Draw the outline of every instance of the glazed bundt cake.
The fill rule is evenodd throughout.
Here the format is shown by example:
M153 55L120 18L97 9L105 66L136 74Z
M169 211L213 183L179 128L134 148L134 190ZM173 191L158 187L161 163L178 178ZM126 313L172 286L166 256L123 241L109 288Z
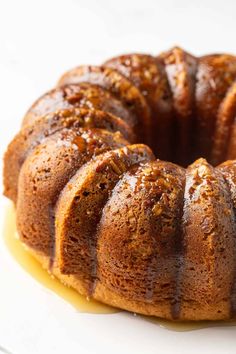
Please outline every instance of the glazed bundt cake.
M231 319L236 317L236 74L236 56L221 54L209 55L198 58L176 47L156 57L143 54L127 54L108 60L101 66L80 66L64 74L59 81L57 87L40 97L26 113L21 130L11 142L5 155L4 173L5 195L16 204L18 236L43 266L67 285L73 287L81 294L129 311L176 320Z

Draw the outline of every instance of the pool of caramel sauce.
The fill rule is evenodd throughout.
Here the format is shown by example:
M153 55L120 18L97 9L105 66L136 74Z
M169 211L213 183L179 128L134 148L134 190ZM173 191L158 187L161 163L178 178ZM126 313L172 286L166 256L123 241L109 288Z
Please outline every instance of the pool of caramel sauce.
M18 264L35 279L45 287L59 296L74 307L77 311L91 314L111 314L123 311L118 309L117 309L80 295L77 291L62 284L59 280L43 269L39 262L31 255L20 241L17 236L15 217L15 211L13 205L9 205L5 213L4 232L4 238L5 244L9 252ZM180 332L196 330L205 328L227 326L236 326L236 321L200 321L178 322L170 321L150 316L134 315L138 316L137 317L166 329Z
M21 242L17 236L15 217L15 211L13 206L9 206L6 212L5 218L4 233L4 240L8 250L13 257L21 267L35 279L45 287L55 293L73 306L77 310L81 312L102 314L115 313L119 311L119 310L83 296L73 289L62 284L58 279L42 268L41 264L30 254Z

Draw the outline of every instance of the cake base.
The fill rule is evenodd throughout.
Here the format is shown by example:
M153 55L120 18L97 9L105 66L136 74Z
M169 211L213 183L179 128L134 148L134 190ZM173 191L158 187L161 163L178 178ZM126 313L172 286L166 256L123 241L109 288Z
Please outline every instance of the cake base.
M137 301L125 298L108 288L98 280L92 296L90 297L93 299L101 302L110 306L116 307L127 311L148 316L153 316L163 318L169 320L173 320L170 306L166 303L162 302L153 304L145 302ZM181 301L181 313L179 321L209 321L230 320L230 307L228 301L223 301L217 304L213 303L213 304L202 305L194 308L193 302ZM27 247L27 249L33 257L34 257L39 261L43 268L59 279L65 286L73 287L77 292L82 295L88 297L88 293L82 281L75 275L68 275L62 274L56 264L51 268L50 265L50 258L31 248Z

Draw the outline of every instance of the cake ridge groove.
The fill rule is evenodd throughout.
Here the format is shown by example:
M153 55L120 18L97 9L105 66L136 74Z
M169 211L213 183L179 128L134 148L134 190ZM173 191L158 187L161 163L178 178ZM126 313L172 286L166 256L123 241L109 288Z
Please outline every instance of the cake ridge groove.
M231 167L229 162L228 166L226 162L218 167L218 171L222 174L223 177L229 193L231 197L231 202L232 206L231 207L233 211L233 219L232 224L233 222L234 236L234 255L236 252L236 200L235 198L236 196L234 188L233 181L236 180L236 175L235 171L228 171L227 168L228 167ZM234 263L234 272L230 295L230 309L231 317L234 318L236 317L236 260Z
M177 227L176 234L175 246L176 262L177 260L175 276L176 280L175 282L174 297L173 302L171 305L171 313L172 317L174 320L178 320L180 316L181 311L182 293L182 273L184 265L184 220L185 204L185 200L186 180L187 176L186 175L184 181L183 185L183 189L182 200L179 213L179 219L180 221Z
M236 209L232 199L232 194L230 185L228 180L225 175L221 169L217 169L219 173L223 176L224 182L227 188L228 193L229 195L230 207L232 210L232 227L233 231L232 236L234 243L234 256L236 253ZM230 312L233 319L236 315L236 261L234 261L234 272L232 285L230 291Z
M216 165L227 156L228 139L230 139L230 135L236 114L236 79L228 89L220 105L217 113L216 126L215 136L214 143L214 148L212 152L212 156L211 157L214 164Z

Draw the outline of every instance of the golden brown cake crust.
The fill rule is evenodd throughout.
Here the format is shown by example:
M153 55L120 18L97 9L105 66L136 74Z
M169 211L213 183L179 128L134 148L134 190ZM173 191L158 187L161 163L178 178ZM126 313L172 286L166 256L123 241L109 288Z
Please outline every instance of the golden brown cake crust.
M158 161L148 162L138 168L126 173L114 189L112 195L104 209L98 230L98 278L111 290L132 300L149 303L165 303L170 317L175 300L176 278L179 264L176 255L179 251L179 227L178 222L181 217L183 200L183 194L185 179L185 170L171 163L166 163ZM116 238L112 238L115 232Z
M181 312L180 317L188 317L193 311L197 311L199 304L211 304L212 298L217 305L214 309L215 313L222 314L230 313L230 301L225 301L225 299L230 299L234 273L232 270L234 269L235 239L235 234L236 230L233 206L230 192L222 174L219 170L215 169L204 160L200 159L187 168L186 175L185 203L184 207L183 222L184 231L183 235L184 255L184 259L182 281L182 295L189 305L181 308Z
M59 81L59 86L40 97L26 113L21 130L9 145L4 158L4 194L16 203L18 232L21 240L46 269L51 272L67 285L73 287L80 293L116 307L148 315L153 315L174 320L208 320L231 319L236 317L236 119L236 56L224 54L217 54L196 58L177 46L155 57L145 54L125 54L109 60L99 67L91 66L78 67L66 73ZM148 145L139 144L142 140L154 148L156 159ZM161 161L160 157L168 158L171 162ZM199 158L193 163L193 157Z
M57 205L56 210L57 225L56 226L56 261L62 274L76 274L90 281L90 293L92 290L96 281L97 271L96 247L98 226L102 211L107 201L112 190L123 174L132 166L154 159L154 156L149 148L144 145L131 145L120 149L107 152L84 166L70 181L62 192Z
M149 107L144 97L136 87L119 72L113 69L107 67L85 66L80 66L64 74L59 81L58 85L79 84L77 83L85 82L97 85L112 93L116 97L123 102L125 106L129 109L133 118L133 121L129 121L129 124L136 134L140 142L147 142L148 137L150 134L150 114Z
M232 127L236 116L236 82L234 82L227 92L225 97L222 101L219 108L216 121L216 125L211 156L212 163L215 165L219 164L223 160L231 159L230 151L234 153L236 146L231 146L231 141L229 145L229 138L232 142L235 141L233 135L233 131Z
M231 55L223 54L215 54L202 57L199 60L198 69L196 77L197 81L196 86L195 103L196 102L196 132L197 138L196 153L200 156L204 157L208 159L210 158L214 135L216 121L216 117L220 104L224 98L228 90L233 83L236 77L236 57Z
M80 168L88 161L98 155L110 150L127 145L129 143L118 133L109 133L108 131L94 128L92 129L79 128L71 130L64 129L48 137L29 154L21 169L18 185L17 212L17 224L20 235L26 244L39 250L51 256L54 249L54 208L59 194L65 185ZM32 234L32 238L27 236Z
M82 128L100 128L114 133L118 131L130 142L135 142L137 138L127 123L121 119L107 112L96 110L91 110L83 108L73 108L69 109L62 109L38 118L34 123L24 126L9 145L4 157L8 162L5 168L4 181L4 194L15 202L17 197L17 188L19 173L22 166L29 153L47 137L65 128L71 129Z
M77 108L98 109L115 115L121 118L126 122L133 125L134 118L129 110L117 99L108 91L98 86L85 83L74 85L66 85L54 89L45 94L38 99L27 112L23 120L23 125L31 123L36 119L41 116L54 111L67 108Z
M151 110L151 122L150 145L159 158L164 159L170 159L172 153L171 148L171 144L173 128L173 117L172 96L167 77L164 64L161 58L145 54L138 54L134 53L113 58L104 63L105 66L115 69L120 72L126 77L138 88L145 98Z
M197 65L197 59L177 46L167 52L165 52L159 57L164 61L167 75L173 96L173 101L175 120L175 132L173 139L178 139L175 141L176 149L174 152L176 156L176 162L183 166L188 165L189 157L193 153L195 145L193 141L194 135L192 134L194 121L195 97L195 89Z

